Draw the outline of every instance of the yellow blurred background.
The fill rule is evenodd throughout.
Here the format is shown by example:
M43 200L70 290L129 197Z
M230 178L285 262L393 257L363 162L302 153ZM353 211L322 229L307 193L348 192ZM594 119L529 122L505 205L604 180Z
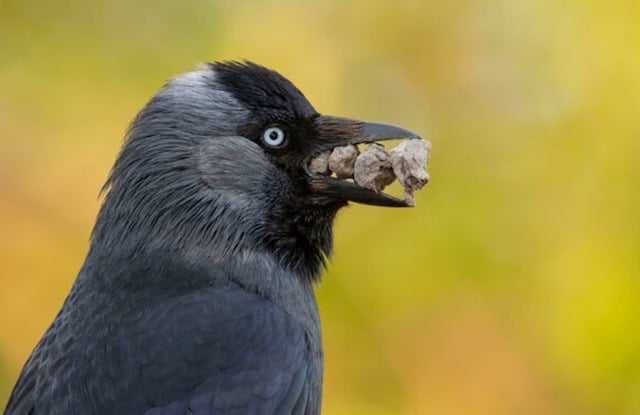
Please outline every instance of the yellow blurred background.
M336 224L336 256L317 292L323 318L326 367L323 414L640 414L640 5L639 1L461 0L450 2L390 1L228 1L108 0L88 1L1 0L0 13L0 410L4 405L25 359L57 312L83 260L99 202L98 193L115 158L128 122L165 80L204 61L247 58L276 69L296 83L320 112L395 123L411 128L432 141L431 183L417 197L416 209L393 210L354 205L340 214Z

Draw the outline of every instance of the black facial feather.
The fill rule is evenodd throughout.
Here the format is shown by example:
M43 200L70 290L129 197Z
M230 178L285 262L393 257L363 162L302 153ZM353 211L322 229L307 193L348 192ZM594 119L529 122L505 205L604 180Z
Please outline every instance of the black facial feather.
M251 62L219 62L208 65L216 72L216 77L224 87L249 109L278 118L304 118L311 117L316 114L315 110L298 88L277 72Z
M313 120L316 112L297 88L279 74L255 64L234 62L208 65L208 69L187 74L172 80L151 100L134 120L105 188L106 196L94 229L93 244L101 248L91 250L111 255L116 251L140 251L159 250L196 252L215 260L223 260L247 251L268 252L288 268L307 278L317 278L332 248L332 225L336 212L344 203L319 206L309 203L302 165L315 139ZM289 143L283 151L271 151L260 144L264 123L272 125L275 120L287 132Z
M216 80L222 88L239 101L251 114L251 119L239 126L238 133L262 146L262 135L267 128L274 126L282 129L286 136L286 144L281 149L265 148L273 163L289 171L292 176L303 174L302 165L308 159L310 150L316 146L317 130L315 120L319 115L300 90L292 83L277 72L251 62L238 62L232 61L214 63L207 65L214 71Z

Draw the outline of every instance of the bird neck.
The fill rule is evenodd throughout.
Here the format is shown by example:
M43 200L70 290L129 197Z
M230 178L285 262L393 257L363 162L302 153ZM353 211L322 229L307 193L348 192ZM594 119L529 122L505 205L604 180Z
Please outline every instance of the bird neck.
M285 267L312 281L319 281L321 273L333 251L333 224L337 212L337 208L298 206L294 208L283 207L280 211L274 210L267 223L262 239L267 250L275 255Z
M242 200L223 193L213 193L204 198L198 191L190 195L187 191L180 192L181 200L173 200L171 190L155 189L151 198L137 200L126 190L115 185L108 191L94 228L90 253L116 257L135 255L152 257L162 252L183 257L191 261L200 260L212 263L222 263L238 256L253 252L269 255L284 268L309 281L318 281L326 260L332 254L333 238L332 228L337 209L302 206L288 206L276 205L266 207L250 200Z

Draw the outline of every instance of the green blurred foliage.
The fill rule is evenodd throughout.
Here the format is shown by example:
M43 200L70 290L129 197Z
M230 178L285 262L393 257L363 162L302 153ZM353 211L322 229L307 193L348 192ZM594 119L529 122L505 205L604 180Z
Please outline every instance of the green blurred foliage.
M166 79L203 61L247 58L277 69L294 81L321 112L391 122L412 128L433 142L431 182L418 196L415 210L396 210L354 206L341 213L336 224L336 255L318 291L323 318L326 364L324 414L640 414L640 191L640 5L637 1L459 0L450 3L409 1L265 1L243 2L194 0L84 1L3 0L0 4L0 364L0 403L2 407L25 359L58 310L86 253L89 234L99 205L98 192L115 157L128 122Z

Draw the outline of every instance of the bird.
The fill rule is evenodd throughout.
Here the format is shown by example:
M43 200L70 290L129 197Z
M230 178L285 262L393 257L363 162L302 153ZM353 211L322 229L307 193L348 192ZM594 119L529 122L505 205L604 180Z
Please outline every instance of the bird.
M384 207L405 207L406 202L388 194L367 190L352 181L310 173L307 165L314 155L344 145L420 136L401 126L319 114L296 86L278 72L249 61L217 61L172 78L148 101L131 123L102 192L103 198L91 236L87 256L57 316L27 359L4 411L4 415L133 414L158 415L197 414L317 415L322 407L323 352L319 314L314 289L333 251L333 225L338 211L352 202Z

